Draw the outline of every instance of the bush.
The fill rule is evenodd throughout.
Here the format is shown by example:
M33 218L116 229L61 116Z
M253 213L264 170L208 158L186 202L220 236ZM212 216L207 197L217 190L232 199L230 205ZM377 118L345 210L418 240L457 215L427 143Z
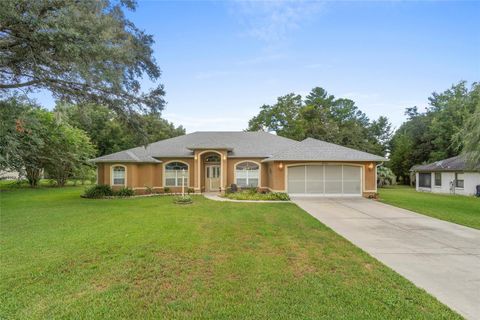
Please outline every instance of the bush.
M290 199L288 194L287 193L277 192L273 192L275 193L266 194L269 195L276 200L289 201Z
M121 189L114 193L115 196L124 197L129 197L135 195L134 190L127 187L122 187Z
M170 193L171 191L172 190L168 187L165 187L164 189L164 193Z
M190 194L195 193L195 190L192 188L188 188L187 190L187 194Z
M86 188L83 197L88 198L101 198L114 195L113 191L109 185L93 185L93 186Z
M145 186L145 193L148 194L153 194L154 192L153 187Z
M193 203L193 200L191 196L187 195L183 196L179 196L174 198L174 203L179 204L186 204Z
M233 193L226 193L225 196L227 198L237 200L269 200L286 201L290 200L288 194L284 193L276 192L264 193L260 193L254 190L253 192L251 189L245 189L241 191Z

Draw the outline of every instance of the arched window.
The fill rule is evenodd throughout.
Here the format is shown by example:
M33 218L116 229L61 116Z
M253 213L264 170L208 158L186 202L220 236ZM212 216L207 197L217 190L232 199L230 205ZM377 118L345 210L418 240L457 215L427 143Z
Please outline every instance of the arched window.
M205 159L205 162L211 163L220 162L220 156L217 154L210 154L212 155L208 155Z
M187 164L180 162L171 162L165 165L165 186L171 187L175 187L182 186L182 177L184 182L184 186L188 186L189 173L188 170L189 168Z
M113 185L125 185L126 170L125 167L121 166L114 166L112 170L113 174Z
M259 187L259 165L255 163L251 162L243 162L238 164L237 164L235 168L236 172L236 184L240 187Z

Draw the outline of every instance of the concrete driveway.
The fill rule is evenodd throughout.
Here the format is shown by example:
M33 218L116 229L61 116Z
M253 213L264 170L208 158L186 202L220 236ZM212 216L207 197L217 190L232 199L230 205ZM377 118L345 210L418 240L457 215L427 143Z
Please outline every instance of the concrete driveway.
M480 319L480 230L470 228L443 221L364 198L328 198L296 197L291 200L326 225L377 259L431 294L468 319Z

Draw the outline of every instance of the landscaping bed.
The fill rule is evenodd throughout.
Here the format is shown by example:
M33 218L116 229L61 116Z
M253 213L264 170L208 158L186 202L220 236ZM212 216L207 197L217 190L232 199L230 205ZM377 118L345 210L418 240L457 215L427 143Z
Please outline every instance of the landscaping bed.
M289 201L290 199L287 193L271 192L260 192L256 189L246 189L233 192L228 190L223 197L234 200L254 200L275 201Z

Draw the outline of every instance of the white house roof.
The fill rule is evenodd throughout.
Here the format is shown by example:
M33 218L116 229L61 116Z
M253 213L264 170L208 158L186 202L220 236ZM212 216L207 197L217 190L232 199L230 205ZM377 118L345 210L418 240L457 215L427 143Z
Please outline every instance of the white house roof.
M429 164L421 165L416 165L411 168L411 171L480 171L480 163L473 165L468 162L466 155L461 155L453 157L446 159L437 161Z

